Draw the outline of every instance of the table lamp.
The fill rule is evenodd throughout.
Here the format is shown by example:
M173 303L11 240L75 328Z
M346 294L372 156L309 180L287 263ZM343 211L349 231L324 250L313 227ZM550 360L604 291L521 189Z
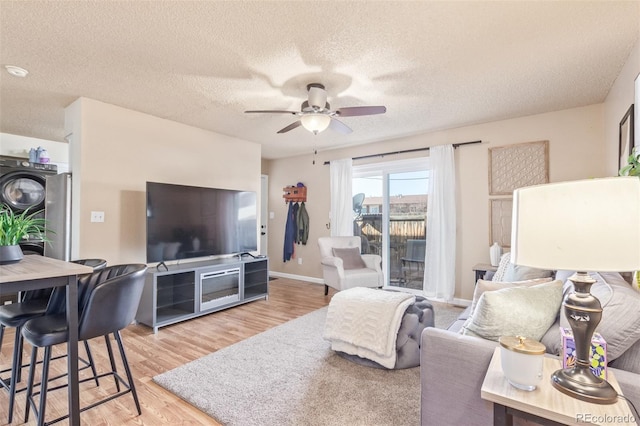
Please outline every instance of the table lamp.
M513 194L513 206L511 250L511 263L543 269L578 271L569 278L574 284L574 291L564 299L563 308L573 333L576 351L576 362L574 367L561 369L553 373L551 379L554 387L565 394L584 401L600 404L611 404L617 402L617 393L607 381L595 376L590 370L589 356L592 336L602 317L602 308L599 300L590 293L590 289L595 280L588 275L587 271L611 271L620 272L640 270L640 177L613 177L546 184L516 189Z

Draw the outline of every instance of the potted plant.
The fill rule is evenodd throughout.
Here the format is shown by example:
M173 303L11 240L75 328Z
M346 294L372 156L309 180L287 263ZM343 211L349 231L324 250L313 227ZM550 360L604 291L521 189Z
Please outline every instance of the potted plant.
M635 176L640 177L640 153L638 153L636 147L632 148L632 153L627 160L627 164L619 170L619 176ZM640 271L635 271L633 277L633 279L639 291L640 289Z
M627 164L619 170L619 176L640 176L640 158L639 160L640 153L637 152L636 147L634 147L631 154L627 160Z
M46 227L46 220L39 215L40 211L32 212L28 209L20 213L16 213L8 206L5 204L0 207L0 264L5 264L17 262L23 258L23 254L21 249L19 243L28 237L34 237L46 241L45 235Z

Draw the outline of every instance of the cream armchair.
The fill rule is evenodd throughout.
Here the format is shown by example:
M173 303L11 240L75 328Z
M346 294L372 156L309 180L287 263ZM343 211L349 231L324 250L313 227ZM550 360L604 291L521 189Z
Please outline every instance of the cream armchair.
M361 237L320 237L318 241L321 257L321 261L325 286L325 295L327 295L329 285L339 291L354 287L382 287L384 283L383 274L381 268L381 256L374 254L360 254L361 246Z

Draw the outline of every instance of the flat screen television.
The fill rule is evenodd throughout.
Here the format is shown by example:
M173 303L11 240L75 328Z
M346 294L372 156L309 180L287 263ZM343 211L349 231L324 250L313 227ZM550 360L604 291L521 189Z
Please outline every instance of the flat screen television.
M147 182L146 189L147 263L168 261L191 258L235 254L257 250L257 198L255 192L191 186L152 182Z

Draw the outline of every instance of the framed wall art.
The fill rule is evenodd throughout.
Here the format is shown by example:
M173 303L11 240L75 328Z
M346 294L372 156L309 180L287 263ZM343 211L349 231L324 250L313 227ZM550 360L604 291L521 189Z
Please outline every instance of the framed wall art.
M548 183L549 179L549 141L537 141L489 148L489 195L510 195L517 188L539 184Z
M619 155L618 170L627 165L628 163L628 158L632 153L634 146L634 104L632 104L626 112L619 124Z
M640 139L640 74L639 72L635 79L634 84L634 100L635 98L634 104L638 106L634 108L634 135L637 135Z

